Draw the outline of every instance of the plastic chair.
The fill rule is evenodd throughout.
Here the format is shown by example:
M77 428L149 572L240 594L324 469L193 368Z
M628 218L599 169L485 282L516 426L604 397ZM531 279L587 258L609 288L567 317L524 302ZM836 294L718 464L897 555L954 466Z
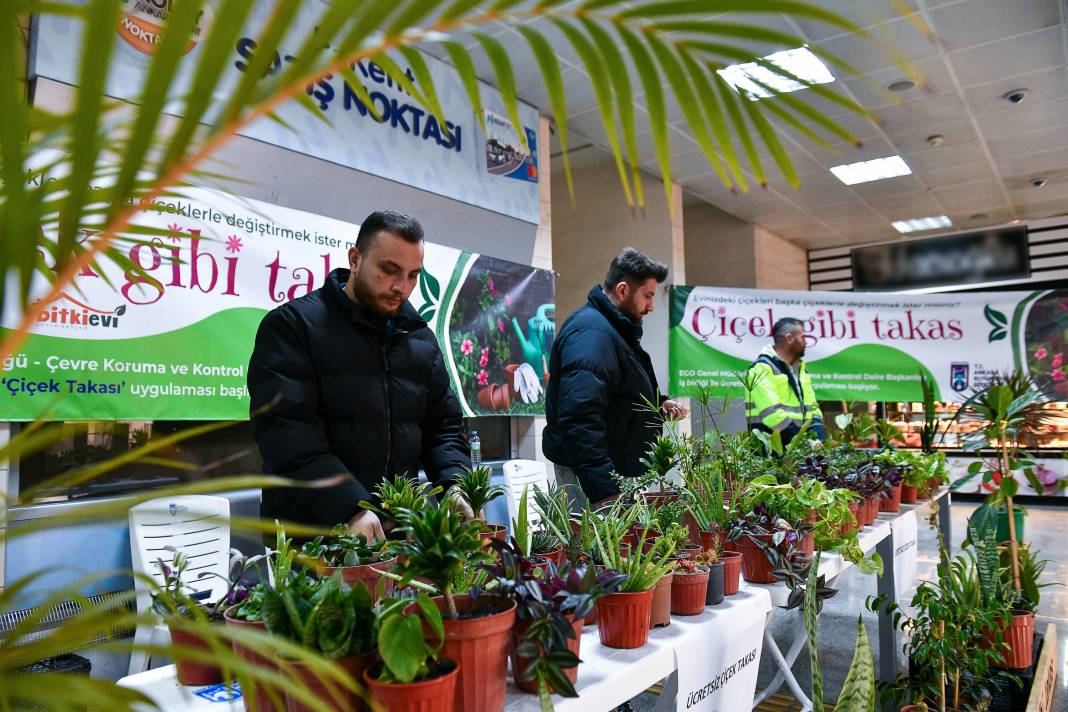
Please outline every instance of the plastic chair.
M213 602L226 593L230 559L230 504L228 499L214 496L189 495L150 500L129 509L129 525L132 565L135 572L148 575L159 585L164 584L159 562L170 565L175 554L167 546L183 553L189 562L182 581L195 599ZM143 672L149 668L151 655L135 647L153 644L167 644L170 638L167 626L162 622L154 626L138 626L134 637L135 649L131 654L129 674ZM135 577L136 604L139 615L151 609L151 589L145 581Z
M509 521L517 517L519 504L524 488L528 488L528 520L531 527L535 527L540 521L540 516L533 506L534 490L547 490L549 486L549 479L546 466L543 462L528 460L512 460L504 463L503 467L504 483L508 491L507 502Z

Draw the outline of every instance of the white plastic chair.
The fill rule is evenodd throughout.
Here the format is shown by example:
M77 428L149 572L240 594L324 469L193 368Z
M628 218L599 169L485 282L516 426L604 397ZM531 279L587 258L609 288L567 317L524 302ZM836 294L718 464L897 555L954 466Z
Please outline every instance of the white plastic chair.
M546 466L543 462L528 460L512 460L504 463L503 468L504 482L509 494L506 498L509 518L509 522L517 518L519 504L524 488L528 488L528 521L531 527L535 527L540 521L540 516L533 506L534 493L536 489L547 490L549 486L549 479Z
M194 597L206 601L214 601L226 593L230 556L230 504L227 498L201 495L189 495L150 500L129 509L129 527L133 571L146 574L162 586L163 578L159 563L171 564L175 553L165 547L172 547L185 555L189 562L182 579ZM167 644L170 638L167 625L160 623L154 626L137 626L134 645ZM151 589L145 581L135 578L137 613L143 613L151 608ZM144 672L150 667L151 655L136 648L131 654L129 674ZM201 575L212 572L222 577Z

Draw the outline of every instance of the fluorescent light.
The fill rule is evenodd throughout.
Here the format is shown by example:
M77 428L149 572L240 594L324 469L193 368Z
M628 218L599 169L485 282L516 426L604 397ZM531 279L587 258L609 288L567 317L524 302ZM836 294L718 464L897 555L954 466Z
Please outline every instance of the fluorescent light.
M763 62L771 64L808 83L804 83L778 73L756 62L732 65L718 71L719 75L739 92L743 92L751 98L757 99L770 97L775 93L789 93L807 88L808 84L826 84L834 81L834 77L820 59L806 47L777 52L762 58Z
M893 227L900 233L904 234L914 232L931 230L952 227L953 223L949 217L944 215L938 215L892 222Z
M830 171L844 183L850 185L912 174L911 170L900 156L896 155L883 158L832 167Z

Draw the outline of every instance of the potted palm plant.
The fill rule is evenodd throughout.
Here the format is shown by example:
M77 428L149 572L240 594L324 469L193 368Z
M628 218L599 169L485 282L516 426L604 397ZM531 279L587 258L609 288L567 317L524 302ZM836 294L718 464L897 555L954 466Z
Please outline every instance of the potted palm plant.
M396 527L397 513L401 511L417 511L422 509L430 502L431 498L441 493L443 489L439 486L433 486L428 482L421 482L414 478L403 475L396 475L392 480L384 479L375 487L373 494L377 503L365 500L360 503L361 507L375 512L384 518L383 526Z
M507 490L501 485L491 485L491 471L489 467L480 466L474 468L466 469L457 476L453 488L471 508L474 516L485 522L484 508L491 502L507 494ZM501 525L483 525L485 531L484 540L495 539L503 540L507 538L507 528Z
M425 594L420 594L413 600L408 598L386 599L376 609L380 665L364 670L362 678L367 687L375 709L385 712L452 712L455 708L455 691L459 676L459 666L455 661L441 655L444 637L444 630L440 610Z
M391 579L383 577L383 571L396 557L383 553L384 541L369 543L363 534L353 534L345 524L338 524L327 537L319 536L305 543L300 550L301 556L312 561L316 570L323 576L330 576L339 571L346 584L351 586L362 581L370 592L373 602L382 594L389 595L393 589Z
M511 629L515 620L515 602L503 596L482 595L477 597L456 595L456 582L463 579L466 571L493 560L493 555L487 551L480 536L481 530L478 521L465 521L448 501L436 506L428 506L422 510L398 512L401 533L408 538L389 542L389 548L403 562L397 566L403 585L417 578L427 580L441 595L433 601L444 612L444 653L461 667L455 696L457 709L479 711L499 710L504 700Z

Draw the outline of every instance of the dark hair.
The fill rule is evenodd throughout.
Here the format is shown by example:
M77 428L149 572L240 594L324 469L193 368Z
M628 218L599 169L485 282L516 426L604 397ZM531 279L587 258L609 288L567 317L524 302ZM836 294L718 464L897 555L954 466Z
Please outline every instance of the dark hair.
M772 334L775 344L783 340L791 329L795 327L801 327L803 331L803 322L797 318L789 317L785 317L776 321L772 329Z
M363 253L372 246L381 232L388 232L394 234L411 243L421 242L424 238L424 232L419 222L410 216L390 210L373 211L362 223L354 246Z
M613 290L622 280L632 284L640 284L654 277L658 283L662 283L667 278L668 272L666 265L652 260L642 252L630 247L625 247L612 261L604 281L604 288L608 291Z

